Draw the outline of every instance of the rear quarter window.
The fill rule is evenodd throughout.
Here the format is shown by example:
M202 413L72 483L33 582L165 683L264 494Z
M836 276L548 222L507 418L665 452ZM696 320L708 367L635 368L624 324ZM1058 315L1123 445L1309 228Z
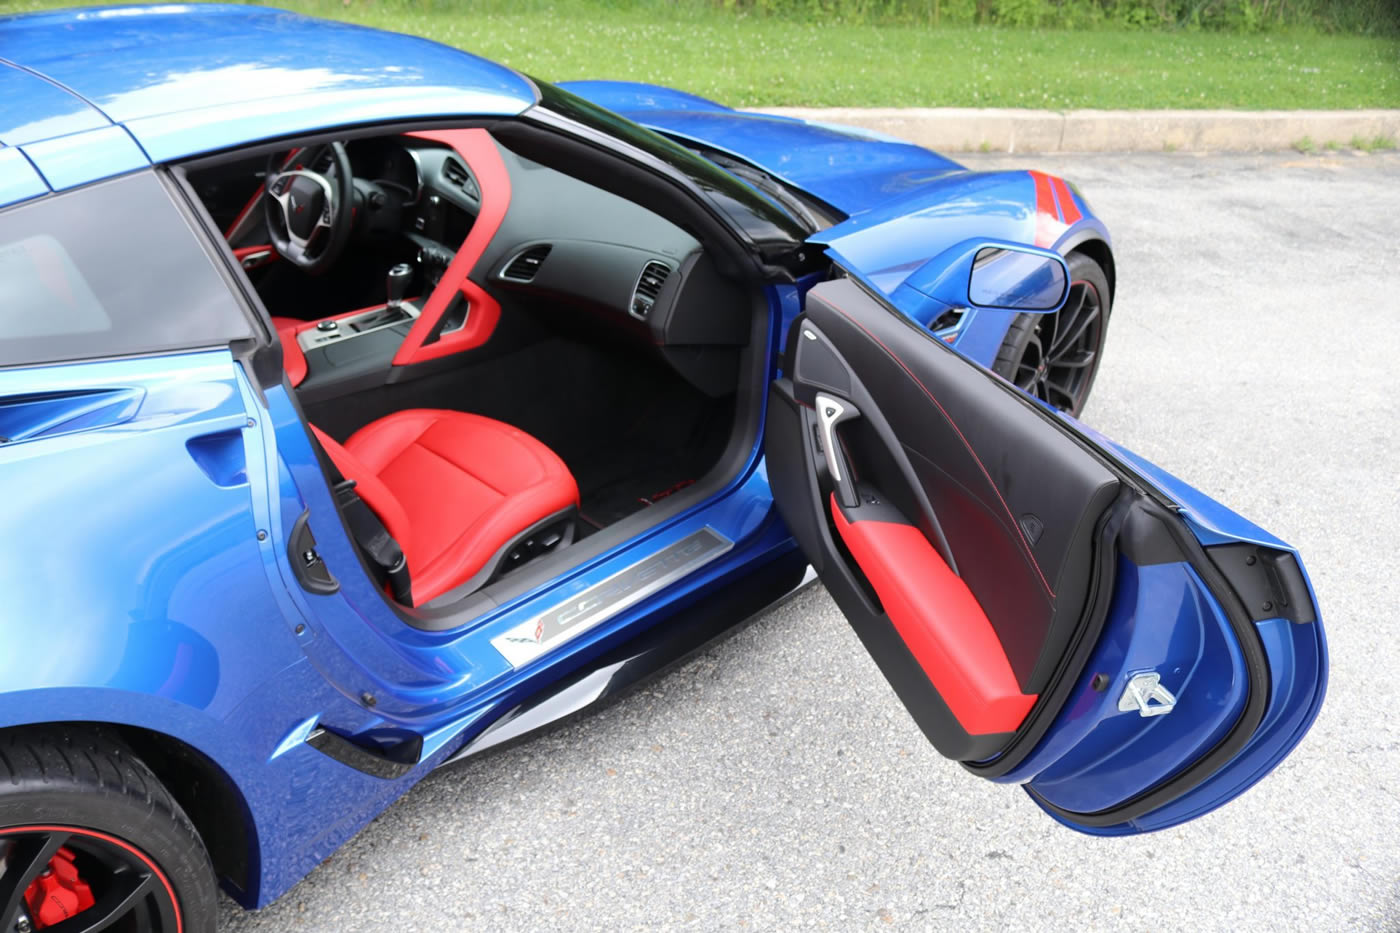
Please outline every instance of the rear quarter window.
M214 262L153 172L144 172L34 201L0 212L0 367L130 355L223 345L253 336L251 327Z

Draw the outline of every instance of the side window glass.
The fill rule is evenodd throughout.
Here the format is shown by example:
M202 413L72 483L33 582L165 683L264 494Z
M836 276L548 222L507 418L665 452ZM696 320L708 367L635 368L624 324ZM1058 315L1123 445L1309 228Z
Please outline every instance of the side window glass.
M153 172L144 172L31 202L0 213L0 367L223 345L252 336L251 329L222 276Z

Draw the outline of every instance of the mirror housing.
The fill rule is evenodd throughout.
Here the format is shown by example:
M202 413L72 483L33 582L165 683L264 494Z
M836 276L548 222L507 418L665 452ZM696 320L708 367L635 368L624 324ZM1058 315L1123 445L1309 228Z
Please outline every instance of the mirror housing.
M919 267L899 288L910 289L947 307L1034 313L1058 312L1066 300L1069 288L1069 271L1063 257L1054 251L1007 241L976 238L964 241L942 252Z

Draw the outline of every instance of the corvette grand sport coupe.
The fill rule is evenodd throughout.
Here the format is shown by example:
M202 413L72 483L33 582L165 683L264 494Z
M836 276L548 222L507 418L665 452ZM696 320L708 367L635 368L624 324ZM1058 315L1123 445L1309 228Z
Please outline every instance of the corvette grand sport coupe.
M607 81L552 85L432 42L253 7L95 8L0 19L0 593L0 931L211 930L219 887L249 909L270 903L431 770L501 746L616 696L815 579L821 580L928 741L974 778L1015 785L1064 826L1103 837L1159 830L1208 813L1260 780L1300 742L1325 694L1326 644L1308 577L1290 546L1077 422L1103 350L1117 275L1107 231L1072 184L1035 171L975 172L913 145L844 128L745 113L664 88Z

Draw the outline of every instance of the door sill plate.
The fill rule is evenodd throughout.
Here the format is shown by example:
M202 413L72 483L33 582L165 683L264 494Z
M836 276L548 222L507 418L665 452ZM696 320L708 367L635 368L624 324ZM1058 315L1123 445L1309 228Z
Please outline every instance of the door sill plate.
M490 642L514 668L518 669L551 650L583 634L612 617L720 557L733 547L733 541L707 526L673 544L631 565L493 638Z

